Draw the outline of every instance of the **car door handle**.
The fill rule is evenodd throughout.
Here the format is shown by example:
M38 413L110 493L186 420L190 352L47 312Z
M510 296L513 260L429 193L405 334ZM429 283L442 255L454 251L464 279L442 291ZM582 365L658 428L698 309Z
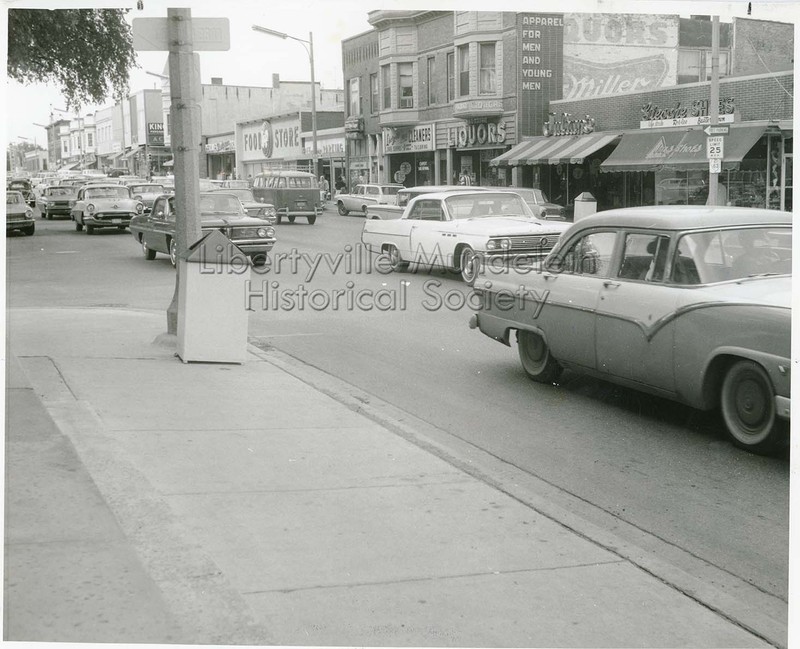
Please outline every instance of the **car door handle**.
M615 288L620 286L620 282L610 281L612 280L607 280L603 282L603 286L607 288Z

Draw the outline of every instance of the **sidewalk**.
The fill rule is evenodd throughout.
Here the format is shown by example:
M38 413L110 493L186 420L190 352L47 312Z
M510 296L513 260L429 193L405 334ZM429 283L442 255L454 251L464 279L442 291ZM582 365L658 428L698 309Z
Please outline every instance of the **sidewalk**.
M12 361L9 366L6 501L5 640L37 641L396 646L747 647L771 645L614 554L369 419L285 371L266 353L252 347L245 365L182 364L172 348L152 342L166 329L164 313L108 309L11 309L7 318Z

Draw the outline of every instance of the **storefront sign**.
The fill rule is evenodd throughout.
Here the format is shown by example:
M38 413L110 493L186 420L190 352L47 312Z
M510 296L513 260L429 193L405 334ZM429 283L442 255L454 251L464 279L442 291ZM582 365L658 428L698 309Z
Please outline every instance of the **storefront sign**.
M506 140L506 124L504 120L499 121L473 124L466 123L456 126L448 126L448 147L454 147L459 149L493 147L504 144Z
M676 155L696 155L703 150L703 144L687 144L682 141L671 145L667 144L665 138L661 137L654 147L644 156L644 159L656 163L665 161Z
M298 117L283 119L266 120L258 126L250 126L242 129L242 160L287 159L299 158L303 156L303 149L300 134L300 123Z
M517 39L520 49L518 53L518 117L519 131L518 136L539 134L547 117L550 100L561 99L564 23L562 14L546 14L518 13L517 18Z
M562 113L559 117L554 113L550 113L548 122L543 125L543 135L548 136L575 135L581 135L593 132L595 127L595 119L587 115L583 119L575 118L569 113Z
M703 99L694 101L687 105L678 102L674 107L662 108L649 103L642 107L641 114L640 128L654 128L672 126L684 126L710 124L710 117L708 111L709 100ZM734 121L734 115L735 107L733 98L724 98L719 100L719 123L730 123Z
M319 156L333 157L343 157L345 152L345 138L327 138L325 139L319 139L317 143L317 152ZM307 137L304 141L304 154L307 156L313 156L313 140Z
M164 146L164 123L147 123L147 144L155 146Z
M348 117L345 121L344 128L346 133L363 133L364 129L364 123L363 118L359 117Z
M235 150L235 144L233 140L220 140L222 141L212 142L206 143L205 148L205 153L218 153L231 152Z
M414 127L383 128L383 134L384 150L386 154L393 153L421 151L432 151L435 147L435 128L433 124L427 124Z

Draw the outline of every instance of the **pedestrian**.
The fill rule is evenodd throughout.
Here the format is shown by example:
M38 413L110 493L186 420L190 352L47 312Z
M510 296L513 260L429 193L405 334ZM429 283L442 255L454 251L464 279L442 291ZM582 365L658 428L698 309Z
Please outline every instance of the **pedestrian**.
M322 192L323 200L327 200L330 198L329 193L329 189L330 187L328 181L324 175L320 175L320 181L319 179L320 188Z
M358 184L365 184L367 181L366 177L364 176L363 172L361 172L358 177Z
M335 187L337 193L341 193L345 190L346 184L343 176L340 174L337 178L336 180Z
M468 172L462 171L459 180L459 185L468 186L472 185L472 180Z

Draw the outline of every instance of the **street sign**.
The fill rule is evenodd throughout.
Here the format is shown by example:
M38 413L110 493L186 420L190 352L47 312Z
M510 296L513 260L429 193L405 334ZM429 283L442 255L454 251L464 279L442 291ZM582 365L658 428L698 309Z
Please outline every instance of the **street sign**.
M705 134L710 136L717 135L728 135L730 128L728 125L721 125L723 126L715 125L708 125L704 130Z
M723 159L724 140L724 136L719 136L709 136L706 140L706 150L708 159Z
M709 173L714 173L718 174L721 173L721 159L716 158L714 159L709 159Z
M230 50L230 37L229 18L192 18L192 51L225 51ZM168 24L168 18L134 18L132 22L133 48L137 51L169 51Z

